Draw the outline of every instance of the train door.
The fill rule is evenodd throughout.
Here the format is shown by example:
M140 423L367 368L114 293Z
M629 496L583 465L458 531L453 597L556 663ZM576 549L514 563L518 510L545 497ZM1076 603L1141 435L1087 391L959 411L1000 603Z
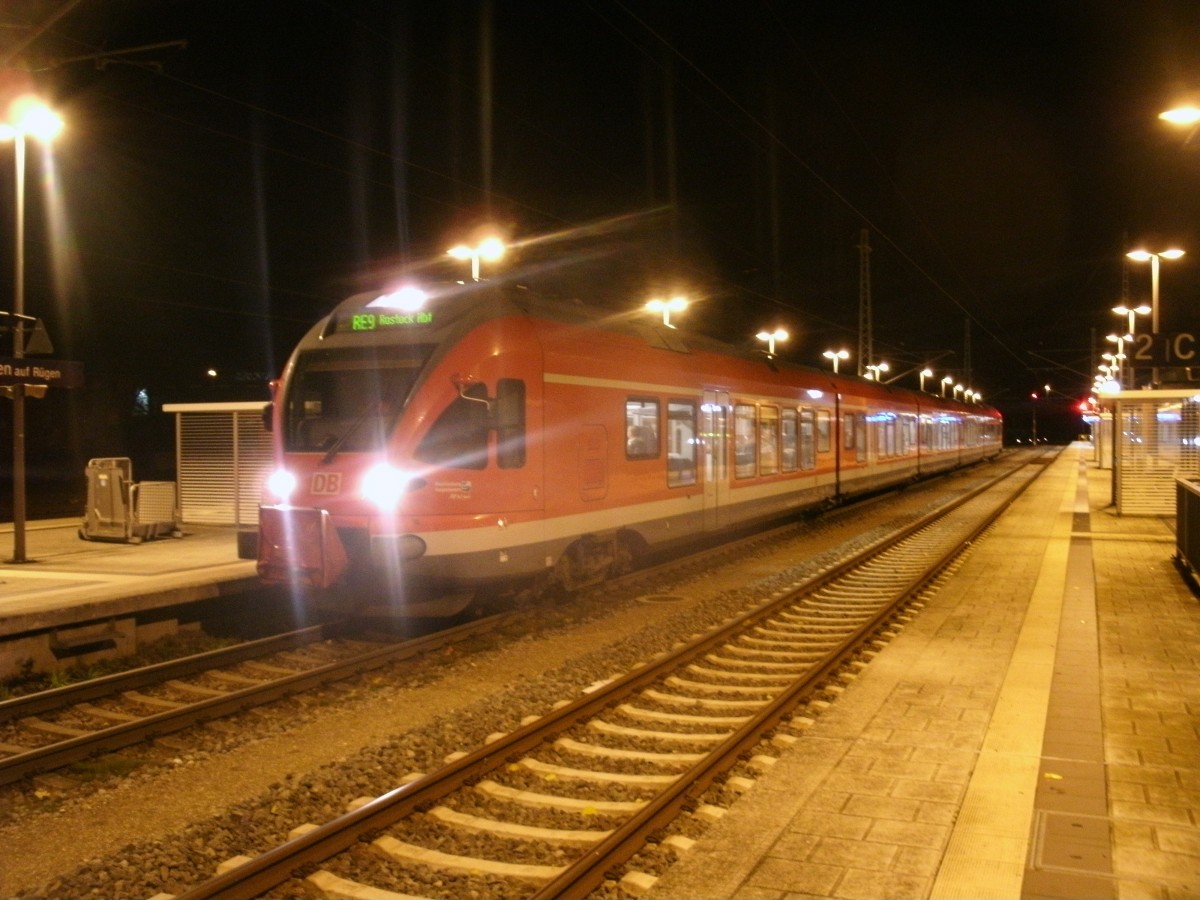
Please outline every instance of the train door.
M701 418L701 431L703 435L703 462L704 527L707 531L723 525L724 511L728 505L729 480L728 467L728 411L731 405L728 392L706 390L703 394Z

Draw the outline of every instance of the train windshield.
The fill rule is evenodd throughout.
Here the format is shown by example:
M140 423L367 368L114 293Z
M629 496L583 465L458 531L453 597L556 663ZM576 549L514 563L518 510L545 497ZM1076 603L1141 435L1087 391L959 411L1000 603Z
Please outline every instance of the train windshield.
M285 448L290 451L335 453L343 451L362 451L382 448L420 373L435 349L435 345L390 346L306 351L297 360L284 403L283 427Z

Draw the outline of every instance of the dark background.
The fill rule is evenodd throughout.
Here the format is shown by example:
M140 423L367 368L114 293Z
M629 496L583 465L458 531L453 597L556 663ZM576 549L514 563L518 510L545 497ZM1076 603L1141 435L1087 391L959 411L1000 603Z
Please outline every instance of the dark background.
M467 273L447 266L445 249L492 223L517 245L502 269L600 304L633 309L663 290L686 292L694 304L672 321L740 344L764 327L785 326L793 337L776 349L790 361L823 366L822 350L858 347L861 231L869 232L874 354L902 374L926 365L968 383L1005 414L1007 439L1028 438L1036 409L1039 436L1068 441L1084 429L1075 407L1086 395L1121 299L1148 300L1149 266L1124 263L1126 249L1184 247L1191 255L1162 265L1162 331L1192 329L1200 264L1200 158L1183 131L1155 118L1200 84L1200 4L1180 2L943 3L729 2L274 0L9 0L0 9L0 87L28 81L67 122L48 159L31 142L27 178L26 312L44 318L58 358L83 362L87 385L29 402L30 514L80 510L87 458L132 455L138 480L173 476L173 424L162 403L262 399L298 336L343 296L409 268L434 278ZM0 144L0 308L11 310L14 188L11 144ZM8 462L0 462L0 518L7 507ZM0 457L10 441L10 415L0 410Z

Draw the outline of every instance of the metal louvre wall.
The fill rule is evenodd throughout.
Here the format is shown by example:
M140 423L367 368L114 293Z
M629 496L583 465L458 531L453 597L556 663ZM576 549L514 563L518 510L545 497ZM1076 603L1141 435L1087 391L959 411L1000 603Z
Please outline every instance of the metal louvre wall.
M271 465L270 436L263 426L260 413L261 406L244 409L212 411L184 410L179 405L166 410L176 412L177 476L182 520L187 523L238 526L255 524L262 483Z
M273 458L270 433L264 428L260 413L238 413L236 417L237 440L235 445L236 457L235 475L237 488L237 520L234 524L245 525L249 524L258 525L258 509L261 499L264 482L271 470Z
M1120 430L1116 479L1118 512L1122 515L1143 515L1168 516L1176 513L1176 477L1200 476L1200 416L1195 399L1146 400L1121 400L1117 413Z

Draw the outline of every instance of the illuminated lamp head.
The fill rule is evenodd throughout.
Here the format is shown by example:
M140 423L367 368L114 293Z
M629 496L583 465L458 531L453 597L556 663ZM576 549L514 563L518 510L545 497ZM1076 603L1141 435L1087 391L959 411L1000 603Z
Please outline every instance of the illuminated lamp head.
M275 469L268 477L265 483L268 492L275 498L277 503L287 503L296 487L297 481L295 475L284 469Z
M400 499L408 489L410 481L409 476L400 470L386 463L380 463L370 469L364 474L361 484L361 494L363 498L373 503L383 512L393 511Z
M368 303L367 307L380 307L407 312L417 312L423 308L428 299L428 294L423 290L411 285L406 285L380 296Z

